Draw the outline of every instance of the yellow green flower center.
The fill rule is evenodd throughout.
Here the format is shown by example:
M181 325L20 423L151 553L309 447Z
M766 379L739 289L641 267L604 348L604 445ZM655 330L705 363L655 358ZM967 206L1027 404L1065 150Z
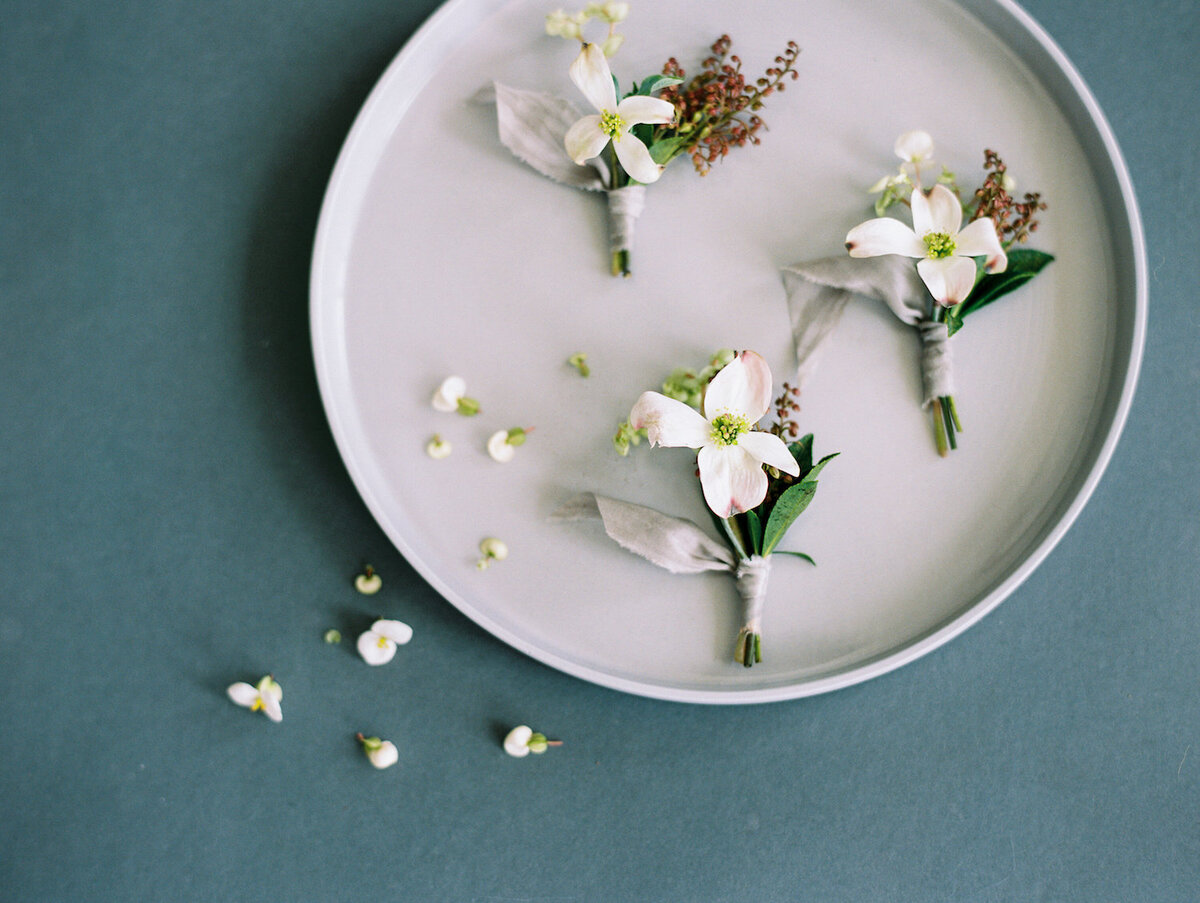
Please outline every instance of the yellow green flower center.
M729 446L736 445L741 434L750 430L751 425L746 416L738 414L726 413L718 416L712 420L711 440L718 446Z
M616 113L606 110L602 110L600 114L600 130L610 137L613 141L619 140L620 135L625 126L623 119Z
M952 236L944 232L928 232L923 238L928 257L934 259L940 259L953 255L956 249L956 244Z

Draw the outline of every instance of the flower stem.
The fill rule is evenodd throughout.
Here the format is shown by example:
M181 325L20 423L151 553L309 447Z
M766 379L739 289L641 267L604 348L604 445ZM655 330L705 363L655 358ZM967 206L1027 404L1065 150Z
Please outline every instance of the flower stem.
M616 276L630 277L631 273L629 266L629 252L626 248L612 251L611 266L611 275Z
M933 410L932 414L934 423L936 444L939 456L945 457L948 453L948 445L946 432L945 419L943 412L941 398L933 399Z
M761 644L761 634L743 628L739 635L735 650L735 661L741 664L746 668L750 668L756 663L761 663L762 659Z
M958 415L955 402L953 396L947 396L946 399L948 408L956 431L961 433L963 430Z
M941 396L940 400L943 418L945 423L945 428L951 450L957 450L955 423L951 411L950 396Z

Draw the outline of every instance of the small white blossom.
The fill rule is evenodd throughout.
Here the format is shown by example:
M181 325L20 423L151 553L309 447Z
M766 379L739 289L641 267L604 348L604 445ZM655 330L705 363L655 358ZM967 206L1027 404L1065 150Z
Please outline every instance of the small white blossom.
M381 665L387 663L394 657L398 645L408 644L413 635L413 629L402 621L381 619L374 622L370 629L361 634L357 641L357 648L361 657L370 665Z
M546 34L576 40L582 40L582 27L587 21L589 17L586 11L577 13L568 13L560 9L546 15L545 26Z
M921 190L914 191L911 199L912 229L891 217L880 217L861 224L850 231L846 238L846 246L851 257L871 257L894 254L918 258L917 271L936 302L945 307L953 307L965 299L975 284L976 268L974 257L984 257L986 273L1003 272L1007 266L1007 257L1001 245L993 221L985 216L961 228L964 211L960 202L951 190L938 183L926 196Z
M602 48L588 42L570 68L570 78L599 112L578 120L566 133L564 143L567 153L575 163L580 165L602 153L611 143L619 163L634 181L650 184L658 179L664 167L654 162L646 145L630 132L638 124L665 124L674 121L675 107L664 99L642 95L632 95L618 102L611 71Z
M502 561L508 557L508 546L501 540L494 537L488 537L481 541L479 547L482 557L478 560L476 565L479 570L485 570L493 560Z
M745 350L719 371L704 390L704 414L686 404L657 392L644 392L631 411L629 422L634 429L645 429L651 445L698 448L697 460L704 497L712 511L723 519L751 509L762 503L769 485L763 464L792 475L799 475L799 466L779 435L753 429L770 407L772 382L769 367L759 354Z
M452 451L452 445L440 435L434 435L428 442L426 446L426 453L432 458L436 460L440 460L449 456Z
M365 595L373 595L379 591L382 585L382 581L379 575L373 568L368 565L361 574L357 575L354 582L355 587L358 592Z
M480 409L479 404L475 399L466 397L466 388L465 381L459 376L450 376L444 380L432 397L431 403L435 410L443 412L456 412L465 416L472 416L478 413Z
M262 678L256 686L243 682L234 683L227 688L228 697L238 705L254 711L262 711L272 722L280 722L282 718L281 704L282 687L268 674Z
M381 739L377 737L366 737L361 733L356 736L363 747L365 755L374 767L381 770L393 766L398 760L398 748L390 741Z

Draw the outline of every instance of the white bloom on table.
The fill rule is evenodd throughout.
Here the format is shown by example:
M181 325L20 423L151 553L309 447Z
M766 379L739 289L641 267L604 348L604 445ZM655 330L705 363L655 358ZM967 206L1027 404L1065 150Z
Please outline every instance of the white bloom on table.
M550 746L562 746L562 740L548 740L544 734L534 731L526 725L519 725L511 730L504 739L503 746L506 753L512 757L521 758L528 756L531 752L539 755L547 751Z
M645 429L651 445L697 448L701 486L708 506L719 516L725 518L751 509L762 503L769 485L763 464L795 476L800 469L781 437L753 429L770 407L772 382L769 367L761 356L751 350L740 353L711 380L705 392L702 415L688 405L656 392L644 392L631 411L630 424L636 429Z
M281 703L283 688L268 674L262 678L257 685L251 685L245 682L237 682L227 688L228 697L238 705L254 711L262 711L272 722L280 722L282 718Z
M480 412L479 401L465 396L466 386L465 381L459 376L450 376L444 380L432 397L431 403L435 410L443 412L456 412L464 416L472 416Z
M611 142L619 163L633 180L646 184L657 181L664 167L654 162L646 145L630 133L631 127L640 124L667 124L674 120L675 110L672 104L660 98L641 95L634 95L617 102L616 91L609 66L600 47L588 42L570 68L570 78L599 112L582 118L569 129L564 138L565 149L574 162L581 165L602 153Z
M398 748L390 741L381 739L377 737L366 737L360 733L356 735L363 747L365 755L374 767L381 770L393 766L398 760Z
M370 629L361 634L357 641L357 648L361 657L370 665L381 665L390 661L395 655L397 646L407 644L413 636L413 629L402 621L381 619L374 622Z
M1007 266L1007 257L1000 244L993 221L985 216L961 228L964 210L954 193L942 185L935 185L927 197L922 191L914 191L911 200L913 228L909 228L898 220L888 217L872 219L852 229L845 238L850 257L871 257L894 254L920 259L917 265L918 273L937 303L945 307L953 307L965 299L975 284L976 268L974 257L984 256L987 273L1003 272Z

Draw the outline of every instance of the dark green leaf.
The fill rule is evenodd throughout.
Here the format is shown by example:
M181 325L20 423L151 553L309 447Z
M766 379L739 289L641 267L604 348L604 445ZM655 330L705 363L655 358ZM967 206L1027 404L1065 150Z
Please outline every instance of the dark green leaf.
M809 505L817 489L818 484L816 478L827 463L838 455L834 453L823 458L805 472L801 473L800 482L791 486L781 495L772 508L763 534L761 554L766 555L771 553L795 520ZM805 436L808 443L808 453L811 458L811 436Z
M816 562L807 554L800 552L785 550L775 550L772 554L779 555L786 555L800 558L815 566Z
M1021 248L1008 252L1008 266L1004 272L985 275L979 279L971 293L961 305L961 318L981 308L1023 285L1035 276L1055 258L1051 255L1034 249Z
M750 510L745 513L745 517L748 528L748 532L751 546L754 554L761 554L762 550L763 529L761 520L754 510Z
M654 126L644 123L640 123L630 128L630 133L644 144L648 144L652 137Z
M963 325L963 321L961 315L963 305L962 303L946 310L945 322L947 326L948 336L953 336Z
M665 88L680 84L684 81L679 78L658 74L649 76L636 86L635 93L639 95L650 95Z
M797 441L789 444L788 449L799 466L799 479L803 480L808 471L812 468L812 454L813 434L810 433L802 437Z

